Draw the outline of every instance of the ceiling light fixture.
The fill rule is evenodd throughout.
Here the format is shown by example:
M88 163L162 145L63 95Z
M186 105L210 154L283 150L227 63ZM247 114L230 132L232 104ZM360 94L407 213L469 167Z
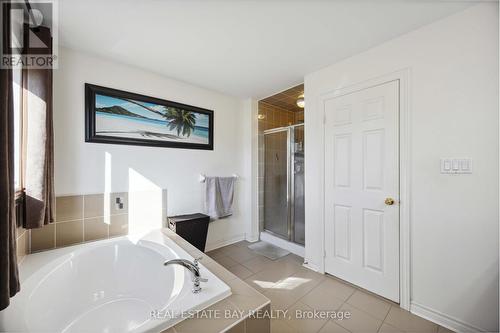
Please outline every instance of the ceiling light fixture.
M304 108L305 106L304 94L300 94L302 95L299 95L296 101L296 105L300 108Z
M257 120L263 120L267 117L263 114L258 114L257 118L259 119Z

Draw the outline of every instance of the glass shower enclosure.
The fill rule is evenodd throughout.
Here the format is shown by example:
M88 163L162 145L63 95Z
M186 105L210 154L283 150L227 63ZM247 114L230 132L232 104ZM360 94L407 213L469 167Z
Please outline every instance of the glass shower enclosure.
M305 220L304 215L304 125L300 124L268 130L264 131L264 230L276 236L292 242L304 245Z

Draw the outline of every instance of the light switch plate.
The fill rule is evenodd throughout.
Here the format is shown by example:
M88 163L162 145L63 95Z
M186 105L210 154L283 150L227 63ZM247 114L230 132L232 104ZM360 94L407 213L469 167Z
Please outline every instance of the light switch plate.
M468 158L441 158L441 174L472 174L472 160Z

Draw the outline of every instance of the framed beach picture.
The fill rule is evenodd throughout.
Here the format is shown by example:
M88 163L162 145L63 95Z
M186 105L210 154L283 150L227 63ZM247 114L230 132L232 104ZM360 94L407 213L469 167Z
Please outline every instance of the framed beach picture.
M132 93L85 83L85 110L86 142L164 147L213 150L213 111L193 106Z

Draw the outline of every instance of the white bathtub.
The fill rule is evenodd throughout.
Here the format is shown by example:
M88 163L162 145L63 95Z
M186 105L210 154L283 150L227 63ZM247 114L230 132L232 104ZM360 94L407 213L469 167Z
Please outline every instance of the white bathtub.
M230 288L200 263L201 277L208 278L208 282L202 284L202 291L197 294L192 293L191 273L186 269L178 265L163 266L163 261L178 258L194 259L158 229L135 242L132 237L123 237L95 242L28 255L20 266L21 290L11 301L11 305L0 313L0 331L13 332L100 332L107 333L120 332L159 332L181 321L183 316L172 317L183 312L190 312L203 309L223 299L231 294ZM161 311L157 317L151 316L152 311Z

